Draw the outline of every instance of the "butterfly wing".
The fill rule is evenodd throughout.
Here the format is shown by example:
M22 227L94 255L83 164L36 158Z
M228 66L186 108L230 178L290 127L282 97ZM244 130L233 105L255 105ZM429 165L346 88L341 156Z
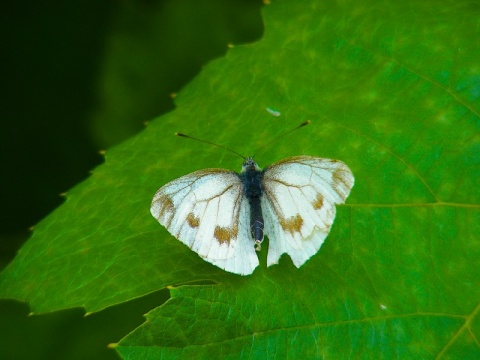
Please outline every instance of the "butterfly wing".
M181 177L168 183L156 192L151 205L151 213L170 233L200 255L205 260L229 272L244 275L251 274L259 263L249 231L249 214L248 201L244 196L242 184L239 177L235 172L221 169L204 169Z
M349 168L342 161L305 156L297 156L285 159L266 167L264 171L263 184L265 194L262 198L262 206L265 222L265 233L269 239L269 248L267 260L267 265L276 264L283 253L287 253L291 257L294 264L299 267L318 251L329 232L336 214L335 204L344 203L354 183L354 177Z

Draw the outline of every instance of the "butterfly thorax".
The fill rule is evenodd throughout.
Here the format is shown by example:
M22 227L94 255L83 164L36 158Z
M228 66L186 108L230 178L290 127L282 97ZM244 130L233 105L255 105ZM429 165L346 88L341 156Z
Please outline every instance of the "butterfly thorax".
M260 198L263 192L262 187L262 183L263 173L256 163L252 158L248 158L243 164L242 169L240 176L242 183L244 187L244 191L247 198Z
M243 164L241 173L239 175L242 182L245 195L249 201L250 209L250 226L251 234L256 245L256 250L260 250L260 245L263 240L263 235L264 223L261 206L261 197L263 193L262 182L263 176L263 172L252 158L248 158Z

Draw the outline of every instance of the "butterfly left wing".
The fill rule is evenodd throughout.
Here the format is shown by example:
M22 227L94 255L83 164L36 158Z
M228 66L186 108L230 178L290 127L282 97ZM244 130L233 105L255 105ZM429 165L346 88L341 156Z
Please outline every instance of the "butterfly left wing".
M334 220L336 211L335 204L344 203L354 183L354 177L347 165L340 161L306 156L295 156L277 162L265 168L263 180L264 195L262 199L262 207L265 223L265 233L269 239L269 247L267 261L268 266L276 264L283 253L287 253L292 259L294 264L299 267L318 251L329 232Z
M243 193L243 187L239 177L235 172L221 169L205 169L188 174L170 182L156 192L151 205L151 213L169 232L196 252L205 260L227 271L243 275L251 274L259 263L249 231L249 219L248 202Z

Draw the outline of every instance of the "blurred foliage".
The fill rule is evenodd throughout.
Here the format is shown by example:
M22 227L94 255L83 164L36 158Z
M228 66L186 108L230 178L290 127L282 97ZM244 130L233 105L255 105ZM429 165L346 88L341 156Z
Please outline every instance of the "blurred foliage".
M94 90L103 50L103 44L113 8L109 2L102 3L74 0L67 3L53 0L46 1L6 2L1 4L2 64L0 68L1 84L1 110L0 153L2 168L1 184L2 196L0 211L0 267L4 266L14 255L16 249L28 236L27 230L62 202L59 194L88 176L88 171L102 161L88 128L88 111L94 107L96 102Z
M172 94L176 92L199 72L202 66L215 57L223 56L227 50L227 44L238 44L258 40L262 32L262 22L259 10L260 1L228 0L212 0L197 2L190 0L168 1L123 1L123 5L118 11L111 27L111 36L107 39L102 67L99 95L100 101L92 116L91 123L93 135L100 147L108 147L125 139L142 128L142 124L173 108Z

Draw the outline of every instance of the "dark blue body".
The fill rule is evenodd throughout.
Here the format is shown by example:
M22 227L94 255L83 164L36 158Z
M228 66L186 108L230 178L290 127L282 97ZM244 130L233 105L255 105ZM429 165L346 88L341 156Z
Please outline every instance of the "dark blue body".
M252 236L256 243L259 244L263 241L264 233L264 223L261 206L261 198L263 194L262 180L264 172L260 170L254 160L248 159L243 165L243 169L239 176L242 182L245 195L250 203L250 228Z

